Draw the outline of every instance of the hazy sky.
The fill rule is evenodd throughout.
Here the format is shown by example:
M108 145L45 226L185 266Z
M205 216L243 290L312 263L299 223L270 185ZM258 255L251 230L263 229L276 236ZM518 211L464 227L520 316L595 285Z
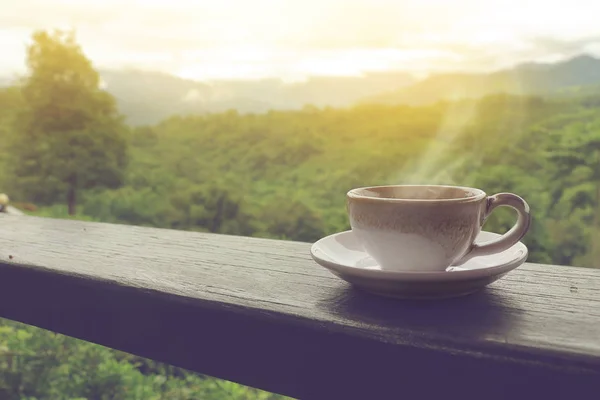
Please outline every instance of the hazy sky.
M407 70L420 73L457 68L492 69L525 60L552 60L584 51L600 55L600 2L592 0L551 1L547 0L264 0L0 0L0 75L23 69L25 45L33 29L76 28L79 43L97 67L130 67L158 70L198 79L279 77L288 80L301 79L308 75L356 75L366 71Z

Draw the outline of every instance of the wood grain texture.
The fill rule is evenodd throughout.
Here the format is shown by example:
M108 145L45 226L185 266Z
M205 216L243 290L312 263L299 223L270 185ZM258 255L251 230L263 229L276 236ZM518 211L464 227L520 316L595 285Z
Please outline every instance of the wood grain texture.
M5 317L225 379L303 399L322 398L390 398L425 399L437 397L471 399L594 398L600 391L600 270L526 264L479 293L454 300L413 302L385 299L357 291L316 264L309 255L310 244L137 227L18 216L0 215L0 316Z

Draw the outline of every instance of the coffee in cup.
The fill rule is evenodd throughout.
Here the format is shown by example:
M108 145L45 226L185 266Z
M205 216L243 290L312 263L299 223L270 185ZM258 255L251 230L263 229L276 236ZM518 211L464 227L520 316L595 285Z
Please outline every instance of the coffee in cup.
M424 272L445 271L449 266L459 265L474 257L502 252L515 244L528 232L531 220L530 208L524 199L512 193L501 193L490 196L480 189L454 186L430 185L393 185L391 186L376 186L352 189L347 194L347 208L352 230L368 254L385 270ZM474 243L486 219L494 209L501 206L507 206L516 210L518 217L516 224L500 238L484 243Z

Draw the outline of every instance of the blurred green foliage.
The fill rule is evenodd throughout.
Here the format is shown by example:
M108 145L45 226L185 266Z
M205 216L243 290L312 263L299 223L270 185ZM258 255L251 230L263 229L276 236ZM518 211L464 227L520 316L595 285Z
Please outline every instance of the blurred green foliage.
M202 116L173 117L155 126L132 129L128 139L130 160L122 188L83 191L81 210L77 217L100 221L250 236L268 237L311 242L325 235L349 228L345 210L345 193L352 187L380 184L409 183L439 183L477 186L491 193L510 191L525 197L532 207L534 218L532 229L524 240L531 250L530 261L600 268L600 257L593 257L595 235L598 230L598 189L600 181L597 141L598 109L575 101L497 95L478 100L416 108L403 106L361 106L349 109L307 109L294 112L274 111L261 115L241 115L235 112ZM512 225L515 216L507 209L493 214L484 228L502 233ZM66 215L65 207L54 205L40 208L41 215L61 217ZM26 198L21 200L36 203L35 199Z
M16 187L17 193L50 204L63 200L67 202L69 215L75 215L79 191L99 187L115 188L121 185L127 160L127 148L124 135L127 128L118 112L114 98L100 88L100 78L76 42L73 34L60 32L49 33L41 31L33 34L32 43L27 49L28 74L20 84L20 101L23 105L14 115L14 128L19 133L5 140L8 148L6 167Z
M0 325L0 398L4 400L40 400L45 399L84 400L154 400L171 399L175 400L222 399L248 400L253 399L268 400L283 399L283 397L229 382L207 377L157 363L97 345L10 321L3 321Z

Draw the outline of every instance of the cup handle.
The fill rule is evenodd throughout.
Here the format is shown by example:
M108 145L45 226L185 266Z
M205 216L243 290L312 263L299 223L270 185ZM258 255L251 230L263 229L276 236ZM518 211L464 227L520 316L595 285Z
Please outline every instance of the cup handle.
M487 202L486 209L482 223L483 224L496 207L507 206L513 208L518 213L518 219L514 226L500 238L480 244L473 244L469 252L453 265L457 265L462 264L472 258L497 253L505 250L514 245L522 239L530 227L531 221L530 207L524 199L514 194L508 193L500 193L488 197Z

